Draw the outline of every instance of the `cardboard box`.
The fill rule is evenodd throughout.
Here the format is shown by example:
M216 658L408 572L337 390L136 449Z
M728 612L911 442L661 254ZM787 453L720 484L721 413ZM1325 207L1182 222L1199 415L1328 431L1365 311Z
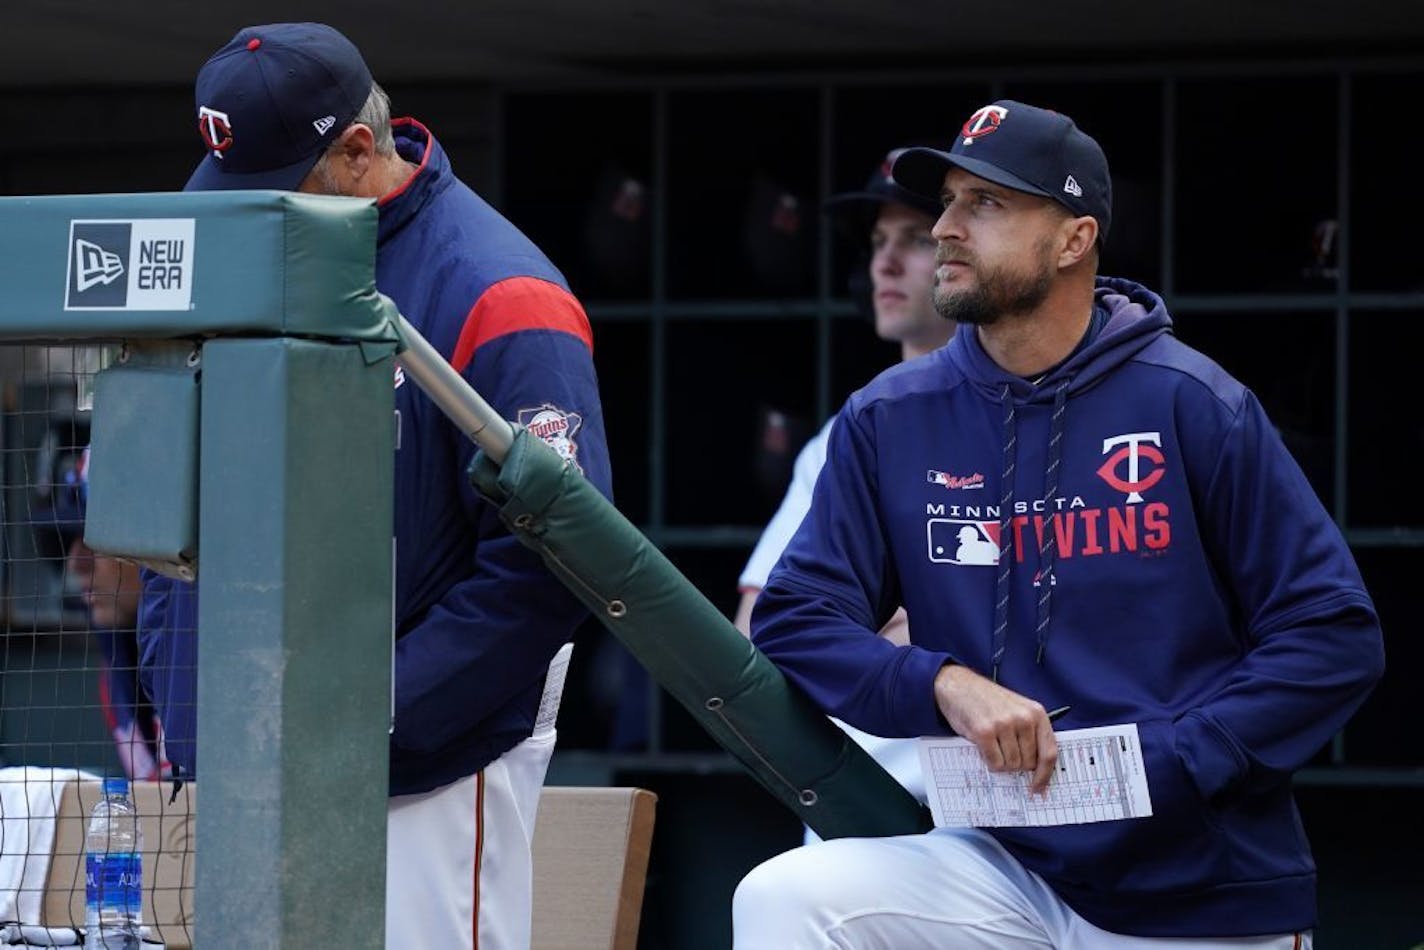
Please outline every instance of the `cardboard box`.
M185 783L171 805L172 782L136 782L131 786L142 829L143 924L150 928L150 939L162 940L168 950L189 950L192 946L195 869L196 788L192 783ZM43 926L82 927L85 919L84 840L89 813L102 796L102 784L96 781L67 782L62 790L56 815L55 839L41 911Z
M636 947L652 836L657 795L640 788L569 787L545 786L541 795L532 845L533 867L532 949L537 950L632 950Z
M542 950L602 947L632 950L636 945L657 797L644 789L546 787L541 797L533 849L533 947ZM196 786L186 782L171 805L172 783L136 782L132 787L143 833L143 924L170 950L192 950L195 866ZM58 927L80 927L84 922L84 836L90 811L101 798L101 782L69 782L60 791L53 853L46 882L40 924Z

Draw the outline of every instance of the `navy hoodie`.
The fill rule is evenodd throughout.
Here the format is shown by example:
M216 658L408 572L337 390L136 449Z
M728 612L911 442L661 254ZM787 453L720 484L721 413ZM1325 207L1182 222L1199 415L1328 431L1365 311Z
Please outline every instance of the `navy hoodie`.
M935 353L888 370L846 402L836 423L809 513L759 598L752 620L754 642L828 713L884 737L950 734L934 700L933 678L945 663L963 664L1048 707L1072 705L1058 728L1137 723L1154 815L1075 826L989 829L1020 862L1040 875L1084 918L1108 931L1141 936L1242 936L1297 932L1315 925L1315 868L1290 788L1290 777L1342 727L1383 672L1383 648L1376 612L1345 542L1251 392L1211 361L1175 339L1161 298L1130 281L1101 278L1094 303L1108 317L1100 333L1036 385L999 369L968 329ZM1008 531L1007 635L994 639L998 552ZM912 644L902 648L874 634L900 603L909 611ZM1040 606L1045 580L1052 596Z
M588 613L532 552L506 531L493 508L472 491L465 473L477 447L399 370L394 381L400 443L395 454L396 625L394 730L391 741L391 794L426 792L482 769L531 733L547 666ZM393 123L398 152L418 167L404 185L380 200L375 284L502 416L523 424L575 464L607 496L612 488L588 319L559 272L527 237L455 177L441 147L421 124L404 118ZM171 759L190 778L196 766L195 710L197 587L148 573L140 619L143 677L162 714Z

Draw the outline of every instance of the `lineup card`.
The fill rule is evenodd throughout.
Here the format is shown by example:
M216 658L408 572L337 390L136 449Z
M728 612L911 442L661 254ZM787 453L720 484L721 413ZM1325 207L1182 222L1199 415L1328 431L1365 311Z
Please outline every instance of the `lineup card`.
M1060 758L1045 795L1031 795L1028 790L1030 772L989 772L975 745L960 737L920 738L919 753L934 822L937 827L1013 827L1073 824L1151 816L1152 812L1136 723L1055 732Z

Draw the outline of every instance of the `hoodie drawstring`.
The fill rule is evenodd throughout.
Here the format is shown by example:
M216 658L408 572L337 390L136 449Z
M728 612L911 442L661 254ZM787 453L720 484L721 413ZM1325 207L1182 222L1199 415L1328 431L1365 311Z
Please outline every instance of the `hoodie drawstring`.
M1068 380L1064 378L1055 389L1051 418L1045 484L1045 506L1047 513L1040 550L1039 593L1037 611L1037 664L1042 664L1050 624L1052 591L1055 584L1057 494Z
M992 680L997 683L999 669L1006 645L1008 621L1008 608L1010 595L1009 576L1012 559L1012 510L1016 447L1015 410L1010 386L1006 383L1001 392L1000 400L1003 411L1003 425L1004 437L1001 488L998 570L996 582L994 624L992 636Z
M1042 665L1051 619L1052 590L1055 584L1057 499L1063 429L1069 380L1064 378L1055 388L1051 415L1045 481L1044 505L1047 512L1039 552L1037 619L1036 629L1037 647L1036 662ZM1010 385L1006 384L1000 394L1004 435L1000 509L1000 537L991 661L993 681L997 683L1000 666L1006 649L1010 595L1009 577L1013 558L1013 534L1012 530L1016 444L1016 414Z

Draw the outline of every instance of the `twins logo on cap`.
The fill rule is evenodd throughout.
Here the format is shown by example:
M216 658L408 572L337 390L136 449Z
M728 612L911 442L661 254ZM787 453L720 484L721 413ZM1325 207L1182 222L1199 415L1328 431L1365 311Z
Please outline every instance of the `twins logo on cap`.
M229 116L224 112L213 109L207 106L200 106L198 110L200 135L207 146L212 152L215 158L222 159L224 151L231 147L234 141Z
M973 145L975 139L988 135L996 131L1008 112L1006 108L995 105L988 105L977 110L966 120L960 133L964 136L964 146Z

